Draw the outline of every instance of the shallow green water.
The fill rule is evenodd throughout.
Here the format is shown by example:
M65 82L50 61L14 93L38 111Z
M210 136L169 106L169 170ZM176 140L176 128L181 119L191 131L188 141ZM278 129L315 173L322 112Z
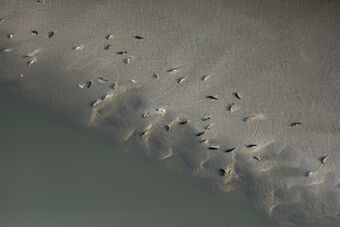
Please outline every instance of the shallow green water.
M276 226L274 224L246 206L241 200L234 195L215 192L198 183L193 178L167 168L138 154L138 150L127 144L115 144L107 138L96 131L76 126L50 110L28 101L1 87L0 94L0 226L12 227L16 226L39 227L70 226L74 227L131 226L145 226L149 227L174 226L196 227L203 226L222 227L231 226Z

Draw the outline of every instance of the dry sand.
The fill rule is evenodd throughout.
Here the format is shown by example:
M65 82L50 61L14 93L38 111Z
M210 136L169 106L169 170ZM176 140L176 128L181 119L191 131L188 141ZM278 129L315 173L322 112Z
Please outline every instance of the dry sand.
M81 124L105 128L115 139L136 141L150 156L165 161L176 158L193 175L201 178L223 191L238 190L245 194L250 204L287 224L315 226L335 226L340 224L340 172L337 164L340 160L340 116L340 55L340 1L293 0L285 1L207 1L117 1L20 1L0 0L0 78L0 82L10 84L24 94L66 114Z

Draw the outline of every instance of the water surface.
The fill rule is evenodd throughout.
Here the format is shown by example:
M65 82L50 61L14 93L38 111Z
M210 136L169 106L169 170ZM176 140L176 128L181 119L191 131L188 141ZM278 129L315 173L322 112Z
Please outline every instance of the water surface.
M116 144L96 131L78 126L51 110L40 106L17 95L12 91L1 86L0 94L0 226L12 227L16 226L35 227L57 227L118 226L122 227L141 226L151 227L168 226L202 227L207 226L276 226L272 222L255 211L247 207L239 197L233 194L224 194L213 191L199 183L193 178L172 170L161 164L147 159L138 153L138 149L129 144Z

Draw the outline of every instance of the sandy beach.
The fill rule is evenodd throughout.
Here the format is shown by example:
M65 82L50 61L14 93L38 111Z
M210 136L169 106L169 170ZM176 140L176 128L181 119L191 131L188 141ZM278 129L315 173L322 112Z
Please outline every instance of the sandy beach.
M145 154L164 163L175 160L191 175L221 191L235 191L243 193L251 206L287 225L306 226L338 226L340 222L340 172L337 164L340 160L340 98L340 29L339 25L340 5L338 1L252 1L216 1L146 1L85 1L20 1L0 0L0 83L7 84L23 95L50 107L82 125L104 129L116 141L129 141L138 145Z

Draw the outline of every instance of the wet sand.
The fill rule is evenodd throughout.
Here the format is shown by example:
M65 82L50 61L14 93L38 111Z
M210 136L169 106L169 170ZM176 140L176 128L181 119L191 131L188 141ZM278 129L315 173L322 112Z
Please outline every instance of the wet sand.
M0 82L10 83L21 93L67 115L80 124L103 129L117 141L128 141L137 145L143 152L165 164L174 160L182 163L181 168L221 191L237 191L243 193L250 204L282 222L298 225L321 226L335 226L339 223L340 197L340 175L336 164L339 160L339 137L340 87L339 66L340 32L338 24L340 4L336 1L287 1L281 2L243 1L106 1L47 1L43 3L24 1L1 1L0 18L4 18L0 25L1 65Z

